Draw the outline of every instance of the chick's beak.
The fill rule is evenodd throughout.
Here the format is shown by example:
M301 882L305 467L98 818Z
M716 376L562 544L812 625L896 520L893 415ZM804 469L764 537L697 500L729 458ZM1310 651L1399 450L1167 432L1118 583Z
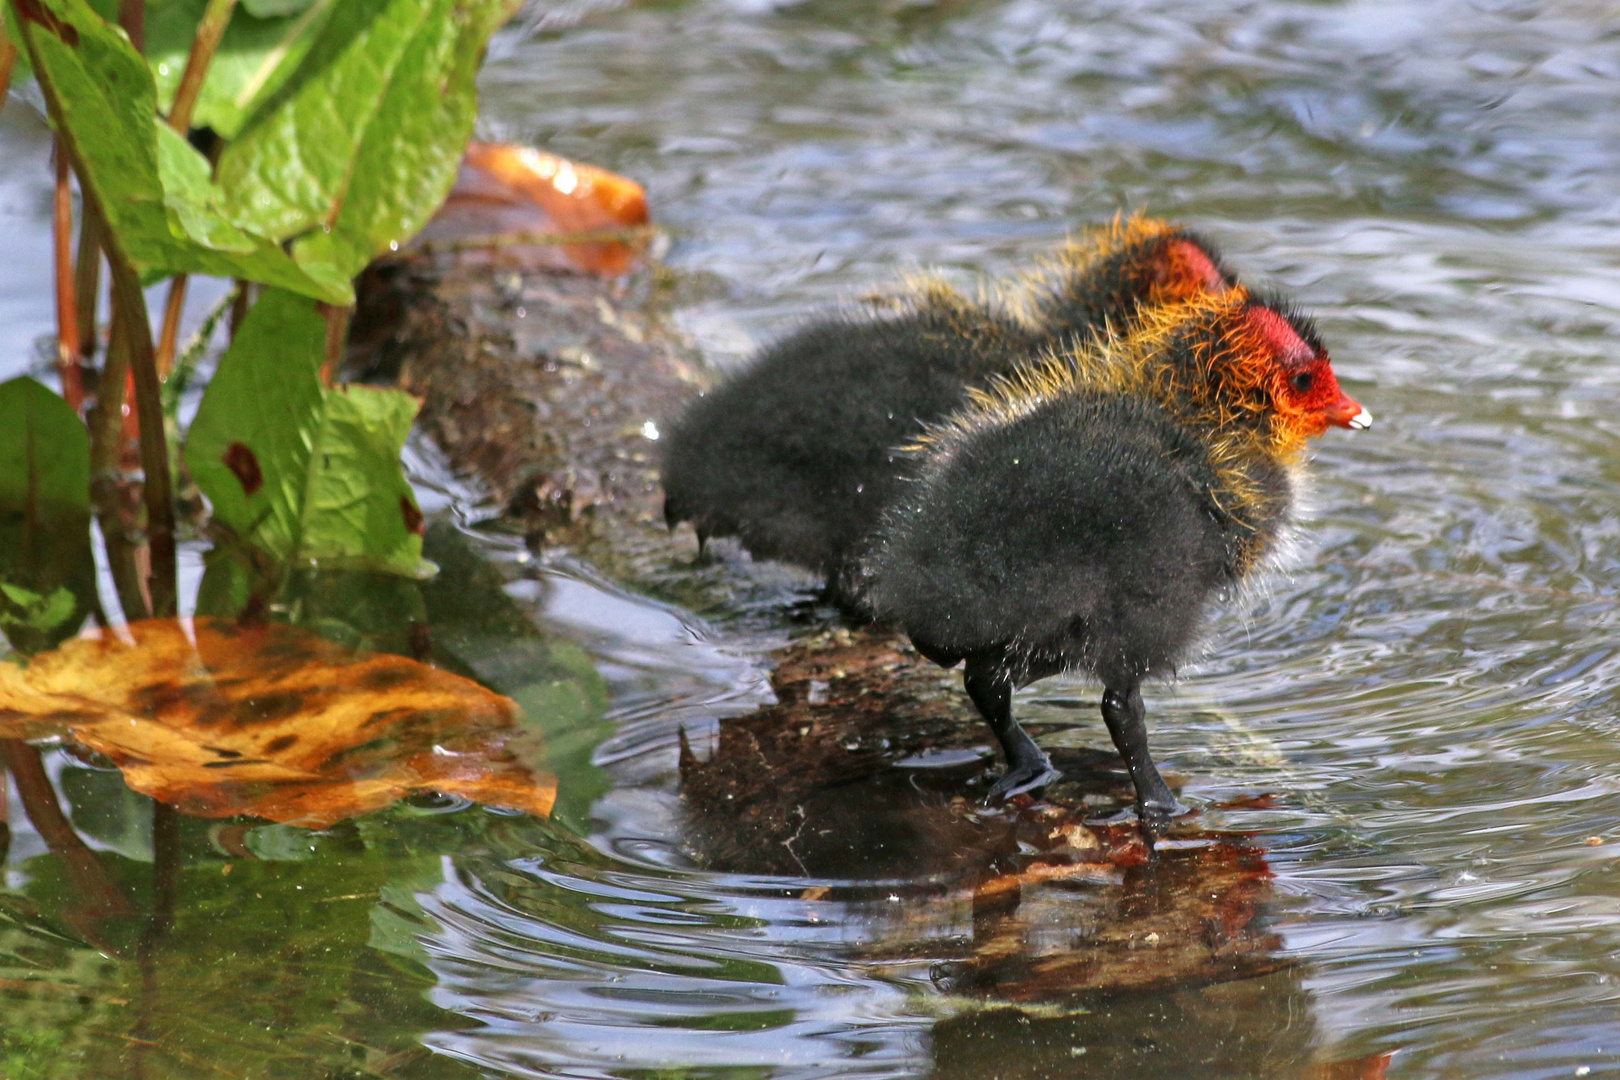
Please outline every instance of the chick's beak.
M1341 391L1339 399L1326 409L1325 416L1331 425L1356 430L1365 430L1372 426L1372 415L1351 397Z

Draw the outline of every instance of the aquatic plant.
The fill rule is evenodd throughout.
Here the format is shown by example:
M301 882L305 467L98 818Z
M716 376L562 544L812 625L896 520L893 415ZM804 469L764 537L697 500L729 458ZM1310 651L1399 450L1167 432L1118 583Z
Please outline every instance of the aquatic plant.
M38 395L15 388L0 397L0 428L22 439L0 484L0 527L18 534L17 552L45 550L27 539L61 531L45 514L75 513L87 538L91 513L99 524L125 618L166 617L176 612L176 492L188 475L210 504L212 548L202 594L206 609L229 614L277 603L294 572L316 568L421 576L421 518L398 458L418 403L403 391L337 385L357 275L376 255L399 249L422 227L450 190L476 115L475 75L489 37L516 7L515 0L191 0L146 8L133 0L11 0L0 46L0 80L33 76L56 136L57 362L66 409L41 410ZM65 570L71 559L15 556L0 563L0 629L32 651L71 635L96 603L93 575ZM233 278L232 338L178 453L177 388L189 379L198 349L176 358L180 308L192 273ZM111 278L112 316L103 344L94 309L103 261ZM154 336L143 289L169 280L162 330ZM46 466L87 441L89 470L46 475ZM73 183L82 205L76 252L72 248ZM35 498L43 482L53 498L48 507Z

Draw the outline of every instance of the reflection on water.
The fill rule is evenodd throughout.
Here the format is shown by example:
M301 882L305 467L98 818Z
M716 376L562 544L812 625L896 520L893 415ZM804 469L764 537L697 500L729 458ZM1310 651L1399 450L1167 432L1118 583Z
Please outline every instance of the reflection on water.
M1160 759L1209 828L1263 849L1270 876L1253 915L1289 966L1263 977L1131 995L998 1006L936 968L1016 938L1021 957L1050 916L1071 956L1106 883L1047 883L1024 890L1016 936L941 892L873 884L885 862L870 846L848 880L740 861L705 871L680 789L682 731L701 764L737 719L770 701L762 655L782 639L753 621L709 624L621 593L576 564L539 570L496 548L509 607L490 615L429 595L438 646L541 717L563 790L557 821L539 824L458 805L402 807L317 836L181 822L165 930L148 809L105 773L56 753L45 758L86 851L26 815L15 783L0 939L1 1068L22 1075L205 1075L226 1041L240 1075L815 1076L1380 1076L1468 1078L1620 1073L1620 744L1615 721L1620 673L1620 155L1620 58L1610 6L1586 1L1267 4L690 0L672 4L569 3L497 38L484 79L489 134L541 143L642 179L674 239L684 322L723 363L802 316L921 265L997 275L1029 264L1075 225L1139 206L1194 222L1248 275L1278 280L1318 315L1346 387L1380 418L1367 436L1324 438L1316 458L1313 519L1295 564L1223 612L1199 661L1149 702ZM12 104L4 119L3 205L17 248L0 281L8 373L51 320L45 268L44 135ZM979 768L972 743L870 784L830 835L949 803L941 793ZM1022 707L1054 748L1107 748L1091 688L1048 682L1028 690Z

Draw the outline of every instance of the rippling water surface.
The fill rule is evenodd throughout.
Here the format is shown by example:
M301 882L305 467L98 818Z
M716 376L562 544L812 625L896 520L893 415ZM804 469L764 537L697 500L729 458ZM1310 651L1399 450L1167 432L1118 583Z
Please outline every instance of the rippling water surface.
M496 820L438 848L405 889L412 968L436 1010L419 1025L438 1057L501 1076L1354 1076L1431 1077L1620 1076L1620 259L1620 25L1613 5L1595 2L1129 3L713 1L559 5L498 36L483 78L486 134L544 145L640 178L673 241L683 325L723 365L812 312L925 265L971 277L1023 269L1077 226L1137 207L1189 222L1218 242L1244 276L1284 286L1317 316L1345 387L1378 417L1370 433L1329 432L1314 458L1314 511L1293 564L1223 610L1198 661L1148 699L1158 756L1211 826L1252 833L1276 873L1273 927L1291 967L1263 978L1022 1014L968 1007L940 988L928 956L877 957L892 904L881 887L696 871L678 838L677 738L769 700L760 656L781 639L712 611L708 621L617 591L578 565L522 569L505 553L511 596L549 632L582 645L601 677L609 733L586 754L600 786L569 829ZM0 278L9 365L50 320L36 277L44 262L43 136L10 106L4 124L3 201L17 253ZM1047 683L1025 691L1023 708L1053 743L1107 747L1089 687ZM452 807L404 821L467 821L483 811ZM38 844L23 833L12 846L13 879Z

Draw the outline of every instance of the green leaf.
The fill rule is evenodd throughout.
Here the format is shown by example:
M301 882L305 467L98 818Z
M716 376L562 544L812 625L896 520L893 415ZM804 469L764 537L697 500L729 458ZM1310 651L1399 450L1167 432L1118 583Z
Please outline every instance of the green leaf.
M85 426L62 398L31 378L21 376L0 384L0 502L9 505L35 504L40 515L89 514L89 442Z
M253 252L262 242L245 233L214 212L219 195L218 187L212 182L208 162L180 135L163 123L155 125L157 162L166 208L179 225L182 234L193 237L217 251L242 254Z
M241 6L248 13L256 17L266 19L281 16L295 15L308 9L315 5L316 0L242 0Z
M400 464L401 452L421 402L401 390L347 385L324 393L326 411L310 472L301 555L328 568L343 566L412 575L424 574L421 553L422 518Z
M18 53L15 59L11 77L13 86L32 76L32 67L25 49L22 45L16 22L16 16L10 4L0 5L0 36L16 44Z
M26 49L22 43L16 20L16 12L10 3L0 4L0 16L3 16L3 34L13 42L17 43L18 54L12 74L12 85L16 86L24 80L33 77L33 68ZM118 0L90 0L91 7L109 21L116 21Z
M293 257L310 273L326 277L353 276L375 255L410 239L441 204L453 181L476 114L476 73L487 39L516 6L513 0L348 0L329 18L319 39L282 92L222 154L217 175L228 194L228 212L239 225L278 240L297 239Z
M239 4L211 61L193 113L193 126L210 128L227 140L235 137L261 103L277 92L302 62L338 0L247 0ZM146 52L156 83L157 101L165 114L171 107L206 0L172 0L148 5Z
M226 148L219 161L218 176L230 193L233 216L269 236L286 239L318 227L334 215L347 190L358 149L413 35L420 29L436 0L351 0L341 5L277 102Z
M51 647L75 633L97 598L89 531L90 448L86 427L63 399L31 378L18 377L0 385L0 628L17 651L31 654Z
M278 583L291 568L362 569L417 577L432 569L421 560L421 517L400 465L400 453L419 404L404 392L367 387L322 388L317 370L324 353L325 325L311 301L283 291L270 290L253 307L210 383L187 441L185 457L190 472L213 506L214 519L271 567Z
M250 236L217 215L218 190L207 179L207 162L155 118L155 94L150 71L120 30L106 22L83 0L32 0L22 7L22 34L58 131L69 142L81 178L110 223L109 241L149 279L182 272L246 278L341 304L353 302L348 277L306 274L272 241Z

